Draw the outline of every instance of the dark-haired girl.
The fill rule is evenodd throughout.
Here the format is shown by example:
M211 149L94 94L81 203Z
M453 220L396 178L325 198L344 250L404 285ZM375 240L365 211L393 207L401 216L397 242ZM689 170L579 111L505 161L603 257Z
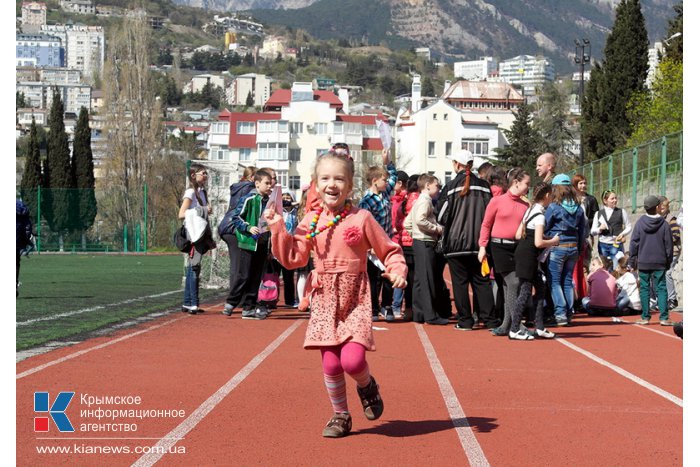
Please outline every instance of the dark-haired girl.
M559 243L558 235L551 239L545 239L544 235L545 219L545 210L552 201L552 186L544 182L540 182L533 190L533 204L524 214L521 225L516 237L519 241L515 251L515 272L519 281L517 298L513 313L509 337L517 340L531 340L533 336L519 328L523 314L534 287L535 291L535 336L550 339L556 335L544 328L544 303L546 296L546 287L543 279L543 275L538 258L543 248L555 246Z
M500 277L504 290L504 319L500 327L492 331L494 335L508 335L518 293L518 279L515 272L515 261L514 256L516 245L516 234L529 204L521 198L529 191L530 176L521 168L513 168L507 173L509 189L502 195L492 199L486 210L480 233L478 259L480 263L486 258L488 246L493 260L495 274ZM512 324L518 329L520 322Z

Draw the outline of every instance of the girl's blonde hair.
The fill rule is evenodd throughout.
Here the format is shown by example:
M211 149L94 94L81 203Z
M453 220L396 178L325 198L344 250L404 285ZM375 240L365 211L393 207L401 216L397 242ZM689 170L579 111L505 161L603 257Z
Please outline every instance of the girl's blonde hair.
M244 170L242 175L240 181L252 181L255 173L258 169L254 166L246 166Z
M335 150L331 150L318 157L315 164L313 169L312 180L317 183L317 169L321 161L330 160L334 160L338 161L342 163L348 176L348 181L352 184L354 176L355 170L353 159L348 155L341 153L335 151Z

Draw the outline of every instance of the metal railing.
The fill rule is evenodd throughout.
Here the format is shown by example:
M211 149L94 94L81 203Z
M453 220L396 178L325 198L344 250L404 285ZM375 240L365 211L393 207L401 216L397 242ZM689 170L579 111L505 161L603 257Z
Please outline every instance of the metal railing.
M670 200L672 213L681 207L683 196L682 188L683 172L683 132L676 132L639 146L621 151L595 161L568 173L572 177L577 173L583 174L587 180L587 192L595 196L600 200L603 191L609 189L615 191L618 197L618 206L627 210L631 213L638 213L643 207L643 198L651 194L665 196Z

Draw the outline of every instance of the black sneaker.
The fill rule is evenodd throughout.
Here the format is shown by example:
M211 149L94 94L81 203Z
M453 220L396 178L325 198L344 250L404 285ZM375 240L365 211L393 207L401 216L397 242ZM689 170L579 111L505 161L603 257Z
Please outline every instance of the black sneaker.
M379 393L379 387L374 378L375 377L370 376L370 382L366 387L362 388L358 385L357 390L359 396L363 407L366 418L370 420L376 420L382 415L384 407L383 402Z
M678 307L678 301L674 299L673 300L669 300L668 305L668 309L671 310L672 310Z
M447 325L449 322L449 320L445 318L437 317L437 318L430 320L425 321L426 324L433 325Z
M473 330L473 326L464 326L459 323L456 323L454 327L455 329L463 331L469 331Z

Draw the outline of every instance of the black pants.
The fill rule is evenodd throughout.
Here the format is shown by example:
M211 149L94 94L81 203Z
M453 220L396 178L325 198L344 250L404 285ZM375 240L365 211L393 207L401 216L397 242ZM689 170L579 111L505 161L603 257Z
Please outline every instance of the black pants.
M439 265L436 253L434 249L435 242L426 242L414 239L413 246L414 260L415 266L413 286L413 321L418 322L431 321L443 316L448 312L451 316L451 310L442 310L441 308L444 304L444 293L440 279L442 276L442 269L439 269Z
M367 262L367 272L370 285L372 308L372 312L374 316L378 316L380 308L391 307L393 299L393 290L391 285L388 281L381 277L382 271L375 266L369 259ZM381 305L379 296L381 292Z
M233 289L234 282L238 272L238 267L241 251L239 247L237 238L235 234L225 234L221 236L221 237L226 244L227 244L230 262L229 273L229 290Z
M413 288L415 272L415 259L413 246L402 246L402 248L408 271L407 278L407 285L404 291L403 297L405 309L413 309Z
M281 267L284 286L284 297L285 305L290 306L294 306L296 299L296 283L294 279L295 275L295 270L289 270L283 267Z
M475 302L478 302L477 315L479 319L483 321L488 328L493 328L499 326L499 321L495 315L494 297L491 288L489 276L481 276L481 264L477 258L477 254L447 258L452 281L455 303L460 327L473 327L475 323L472 313L472 309L468 292L468 285L471 284Z
M257 245L257 251L252 251L244 249L240 249L240 257L238 262L239 266L237 272L235 281L225 302L235 307L240 306L246 311L253 308L257 302L258 292L266 262L268 250L267 244L267 240L259 239Z

